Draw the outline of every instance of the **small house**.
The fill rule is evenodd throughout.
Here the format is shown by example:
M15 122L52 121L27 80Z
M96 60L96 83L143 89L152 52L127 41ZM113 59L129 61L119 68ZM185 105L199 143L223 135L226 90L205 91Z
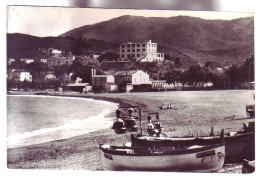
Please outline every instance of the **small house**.
M141 70L130 70L126 71L119 71L113 74L115 78L115 82L118 86L121 91L130 91L136 87L137 88L138 86L138 88L143 86L144 87L148 86L149 88L151 85L151 81L150 83L149 75L148 73Z
M11 70L13 71L9 72L8 77L9 80L22 81L20 82L27 80L25 81L32 82L32 74L31 76L30 72L22 70Z
M96 70L94 69L92 69L92 83L93 91L106 92L117 92L117 85L115 83L115 79L113 75L96 75Z
M91 92L92 90L92 86L88 83L71 83L66 86L72 91L81 92L79 93L86 92L84 93L88 92Z

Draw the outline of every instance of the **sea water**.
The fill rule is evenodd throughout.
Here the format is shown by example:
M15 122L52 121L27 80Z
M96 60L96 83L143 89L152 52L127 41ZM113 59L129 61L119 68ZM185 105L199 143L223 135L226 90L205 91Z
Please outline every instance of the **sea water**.
M113 123L114 118L108 116L116 110L118 104L105 101L96 100L83 98L67 97L37 96L31 95L18 96L12 95L14 96L7 96L7 144L8 148L12 148L25 146L63 139L72 137L111 127Z

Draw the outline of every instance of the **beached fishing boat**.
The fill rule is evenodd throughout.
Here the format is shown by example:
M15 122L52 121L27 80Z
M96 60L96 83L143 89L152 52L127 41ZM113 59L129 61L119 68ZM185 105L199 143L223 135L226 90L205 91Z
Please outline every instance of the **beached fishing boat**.
M132 171L130 170L137 171L186 171L207 172L216 171L222 168L224 163L225 155L225 148L224 144L223 131L222 132L219 144L212 145L206 146L199 146L194 144L185 148L181 148L173 146L169 147L149 148L145 147L141 147L133 148L135 147L117 146L106 145L104 144L100 145L100 148L103 153L102 156L103 169L105 170L124 171L122 170Z
M114 125L117 125L117 122L121 122L120 125L122 126L113 126L113 128L117 134L128 132L125 129L125 122L119 120L121 117L125 118L126 117L132 116L134 112L136 115L136 120L139 120L140 134L136 135L131 135L131 142L124 145L134 148L139 147L155 148L166 147L174 147L185 148L191 146L195 144L204 146L207 145L217 144L220 141L219 136L214 136L213 128L209 136L204 136L196 137L192 136L176 137L166 137L164 133L164 129L161 124L159 114L159 112L149 113L147 118L148 122L147 131L148 135L143 134L141 121L142 119L141 112L141 108L138 106L133 106L134 110L129 116L122 115L122 111L117 113L118 121L116 121ZM254 122L249 122L249 125L244 124L243 131L231 132L225 134L225 138L226 144L225 148L226 154L225 163L241 162L245 159L254 160L255 158L255 129ZM155 116L155 120L152 120L152 116L156 115ZM128 109L130 107L123 107L124 109Z
M232 132L225 134L224 139L225 137L225 146L226 158L225 163L236 162L241 162L245 159L254 160L255 158L255 139L254 122L250 122L248 126L244 125L244 130L242 131ZM130 147L146 147L150 148L155 147L169 147L173 146L184 147L190 146L195 144L200 145L207 145L216 144L220 140L218 136L213 136L189 137L191 136L185 137L163 137L165 136L158 137L154 136L136 135L131 135L131 142Z

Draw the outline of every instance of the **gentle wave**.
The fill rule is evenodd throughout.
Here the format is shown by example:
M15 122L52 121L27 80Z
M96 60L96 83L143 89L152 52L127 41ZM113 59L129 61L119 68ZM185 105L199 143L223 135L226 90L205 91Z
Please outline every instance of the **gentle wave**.
M8 148L13 148L43 143L58 140L65 139L85 134L99 130L104 129L111 127L113 122L114 118L109 117L111 118L106 117L105 119L105 116L113 112L112 111L111 109L105 109L99 114L95 116L92 116L82 120L73 120L69 123L59 126L51 128L46 128L29 132L22 133L20 134L16 134L12 136L7 138L7 144Z

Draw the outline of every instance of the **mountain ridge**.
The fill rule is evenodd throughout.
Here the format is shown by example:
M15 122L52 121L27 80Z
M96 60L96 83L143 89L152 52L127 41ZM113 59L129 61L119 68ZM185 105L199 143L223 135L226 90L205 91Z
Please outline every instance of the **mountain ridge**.
M158 42L158 52L163 52L175 58L189 58L199 63L204 64L208 62L217 62L224 65L236 63L244 59L254 52L254 17L248 17L230 20L206 20L201 18L185 16L170 17L166 18L162 17L153 17L131 16L127 15L90 25L86 25L78 28L73 29L56 37L38 37L25 35L21 36L17 34L7 34L7 45L10 56L16 53L28 51L32 48L39 47L52 47L69 51L75 51L79 54L85 54L81 51L88 50L103 52L110 50L115 52L119 52L119 44L128 41L137 42L150 39L154 42ZM92 44L96 44L93 49ZM98 47L102 45L102 49ZM26 53L22 55L27 56ZM20 36L19 40L17 36Z
M234 49L237 51L235 57L239 56L238 53L252 53L254 50L254 17L248 17L230 20L206 20L201 18L185 16L170 17L166 18L162 17L153 17L131 16L128 15L115 18L107 21L85 26L71 30L59 36L62 37L72 37L84 39L94 39L120 43L129 41L136 42L144 40L152 39L152 41L156 42L160 45L166 45L205 54L216 56L223 56L227 59L231 57ZM227 51L231 51L230 56Z

